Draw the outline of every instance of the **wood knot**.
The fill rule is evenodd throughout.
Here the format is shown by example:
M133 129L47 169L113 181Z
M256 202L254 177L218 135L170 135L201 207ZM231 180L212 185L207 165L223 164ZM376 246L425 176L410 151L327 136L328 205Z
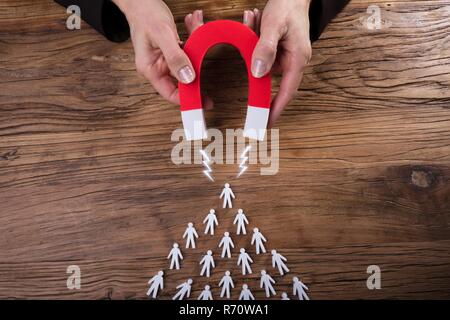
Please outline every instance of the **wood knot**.
M422 170L413 170L411 174L411 180L412 184L420 188L427 188L431 186L434 180L434 177L432 173L428 171Z
M3 154L0 154L0 160L13 160L19 158L19 154L18 156L17 153L18 149L14 149L14 150L9 151Z

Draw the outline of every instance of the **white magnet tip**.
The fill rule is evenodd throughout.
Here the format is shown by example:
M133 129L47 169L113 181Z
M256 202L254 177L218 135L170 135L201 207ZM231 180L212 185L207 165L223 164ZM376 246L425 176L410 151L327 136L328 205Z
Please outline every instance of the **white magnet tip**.
M246 120L244 130L244 137L261 141L264 140L269 117L270 109L268 108L256 107L252 106L248 106Z
M199 140L206 139L207 137L206 125L205 124L203 109L195 109L191 110L183 111L181 113L183 125L184 130L187 141L195 140Z

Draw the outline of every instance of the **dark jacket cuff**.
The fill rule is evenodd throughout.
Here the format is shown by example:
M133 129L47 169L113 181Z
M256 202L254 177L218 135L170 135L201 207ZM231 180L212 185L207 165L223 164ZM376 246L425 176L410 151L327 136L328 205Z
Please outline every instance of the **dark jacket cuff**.
M108 39L112 41L119 42L126 40L129 36L129 27L125 16L115 4L109 0L54 0L58 3L66 7L72 5L76 5L80 7L81 14L81 18L102 34ZM345 6L350 0L312 0L309 13L310 25L310 35L311 41L317 40L324 30L326 26Z
M350 0L312 0L310 6L309 16L310 22L310 38L312 42L318 40L320 36L329 22L345 7Z
M66 7L73 5L80 6L81 18L94 28L105 36L109 40L116 42L125 41L129 36L129 27L125 16L113 2L109 0L56 0L54 1Z

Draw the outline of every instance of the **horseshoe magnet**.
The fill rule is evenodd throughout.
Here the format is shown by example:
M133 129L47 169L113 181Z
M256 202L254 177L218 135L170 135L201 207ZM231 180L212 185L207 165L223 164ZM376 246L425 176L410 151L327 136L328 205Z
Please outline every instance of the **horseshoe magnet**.
M196 76L195 80L188 84L178 83L180 99L182 120L186 138L188 140L200 140L206 138L207 134L203 110L200 87L200 75L202 62L208 50L212 47L219 44L228 44L237 48L245 62L247 68L248 80L248 107L244 130L244 136L252 139L263 140L265 135L270 110L271 90L271 76L269 74L261 78L254 78L251 73L251 66L252 54L258 41L258 37L253 30L241 23L229 20L216 20L218 21L209 22L196 29L191 35L184 46L184 50L192 63Z

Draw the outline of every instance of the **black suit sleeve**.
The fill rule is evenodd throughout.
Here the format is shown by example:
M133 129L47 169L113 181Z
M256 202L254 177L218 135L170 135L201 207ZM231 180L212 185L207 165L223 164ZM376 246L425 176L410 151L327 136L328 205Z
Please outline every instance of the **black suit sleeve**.
M127 40L129 36L129 27L125 16L113 2L108 0L54 0L65 7L72 5L76 5L80 7L81 18L102 34L108 39L115 42L121 42Z
M81 18L102 34L108 39L112 41L119 42L126 40L129 36L129 27L124 15L112 1L108 0L54 0L58 3L66 7L72 5L78 5L81 10ZM311 42L318 39L328 23L345 7L349 0L312 0L309 14L310 20L310 30Z
M312 0L310 6L309 16L310 20L310 35L311 41L317 40L320 36L329 22L347 5L350 0Z

